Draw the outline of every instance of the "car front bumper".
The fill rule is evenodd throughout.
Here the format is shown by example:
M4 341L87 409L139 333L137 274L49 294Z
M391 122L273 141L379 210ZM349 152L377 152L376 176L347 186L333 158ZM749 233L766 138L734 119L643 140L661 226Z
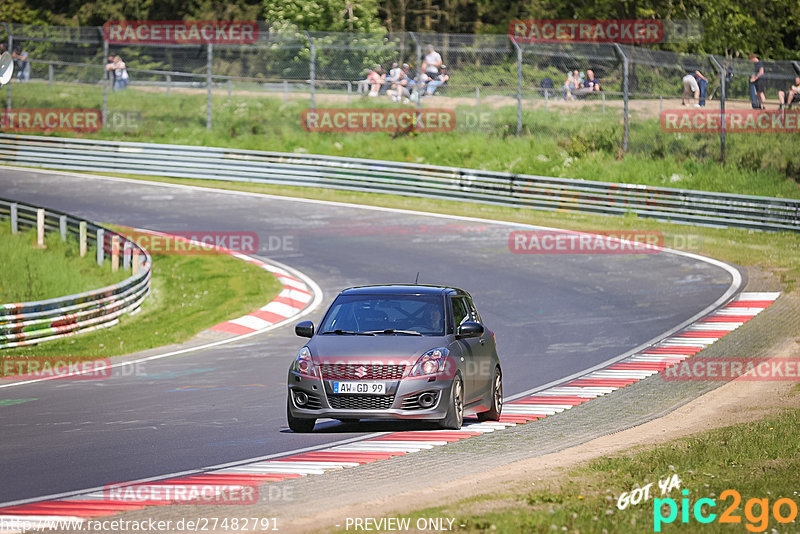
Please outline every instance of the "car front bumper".
M384 382L386 395L352 394L333 394L333 381L346 382L346 380L330 380L306 376L290 370L288 376L289 398L288 409L294 418L375 419L437 420L445 418L450 402L450 395L453 377L419 377L396 380L367 381L370 382ZM419 403L427 393L435 396L435 402L429 407ZM301 407L298 402L298 393L305 394L309 400Z

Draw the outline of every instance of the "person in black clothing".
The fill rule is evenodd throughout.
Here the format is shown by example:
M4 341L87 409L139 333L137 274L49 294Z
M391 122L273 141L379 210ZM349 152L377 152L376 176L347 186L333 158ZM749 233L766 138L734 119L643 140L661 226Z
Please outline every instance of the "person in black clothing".
M753 109L764 109L766 106L765 87L766 89L764 64L754 53L750 53L749 56L750 61L754 63L754 74L750 78L751 102Z

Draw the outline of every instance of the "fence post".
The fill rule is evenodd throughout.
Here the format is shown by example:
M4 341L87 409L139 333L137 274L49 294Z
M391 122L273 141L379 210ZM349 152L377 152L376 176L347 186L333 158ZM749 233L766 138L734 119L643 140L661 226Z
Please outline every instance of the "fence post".
M111 268L112 272L117 272L119 269L119 258L120 254L119 247L119 236L117 235L112 236L111 251Z
M10 211L11 231L13 235L19 232L18 225L18 206L15 202L10 205Z
M128 270L131 266L131 259L132 247L131 242L126 239L123 245L123 270Z
M168 96L170 95L171 81L171 75L167 74L169 75L166 75L166 95Z
M421 110L422 102L422 94L420 89L420 85L422 74L421 66L422 60L422 50L421 45L414 32L408 32L415 44L416 50L416 58L417 62L416 71L417 72L416 83L418 98L416 104L417 111Z
M518 43L512 39L510 40L516 49L517 55L517 129L516 134L521 136L522 126L522 63L523 57L521 48Z
M709 55L709 59L717 71L720 78L720 89L721 91L720 100L720 154L721 161L724 165L726 157L726 145L725 110L727 76L727 68L722 66L713 55Z
M283 103L286 103L288 100L288 82L287 80L283 80Z
M37 229L37 248L45 248L45 211L42 207L37 210L37 221L36 225Z
M84 257L87 252L87 225L86 221L79 221L79 245L80 257Z
M349 104L351 103L352 89L352 83L351 81L347 81L347 103Z
M230 99L232 95L232 80L230 79L229 78L227 86L228 94L228 98Z
M480 105L480 87L476 87L476 107L479 107Z
M53 66L52 64L48 64L48 87L52 89L54 74L53 70Z
M624 117L623 153L627 152L629 137L629 62L621 47L618 43L613 43L616 51L623 63L623 85Z
M100 29L103 39L103 48L104 52L103 59L103 86L102 109L102 124L106 124L107 116L107 97L109 81L109 72L105 68L106 63L109 55L109 45L105 38L105 36Z
M97 264L100 266L102 266L104 258L104 248L105 242L104 233L105 233L104 229L98 229L96 234L97 240L96 238L97 248L96 254Z
M67 216L62 214L59 218L59 226L60 234L62 242L66 242L67 238Z
M311 111L315 111L315 101L316 59L316 53L315 44L313 39L308 31L303 31L309 41L310 47L309 81L310 83L310 107Z
M792 61L792 64L795 69L797 74L800 75L800 62L796 61Z
M12 80L9 80L9 82L7 85L7 103L6 107L8 110L12 109ZM13 36L7 25L3 23L4 28L5 28L8 35L8 51L13 51Z
M212 43L208 43L207 46L207 126L206 124L207 130L212 130L212 82L213 84L212 75L212 67L213 47Z

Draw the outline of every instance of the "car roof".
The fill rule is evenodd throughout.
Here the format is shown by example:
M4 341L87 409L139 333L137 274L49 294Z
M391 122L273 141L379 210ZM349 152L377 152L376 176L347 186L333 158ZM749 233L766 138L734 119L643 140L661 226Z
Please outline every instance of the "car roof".
M373 285L352 287L342 291L341 295L373 295L377 294L406 295L430 295L459 294L468 295L467 292L455 287L430 285L412 284L387 284L385 285Z

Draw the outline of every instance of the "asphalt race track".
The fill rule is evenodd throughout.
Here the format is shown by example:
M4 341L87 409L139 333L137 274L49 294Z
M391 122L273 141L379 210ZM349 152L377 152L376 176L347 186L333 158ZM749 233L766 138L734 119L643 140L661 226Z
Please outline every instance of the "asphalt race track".
M565 377L625 352L670 329L705 309L728 289L733 279L726 270L695 259L663 252L656 254L512 254L507 246L511 226L243 194L233 194L0 168L0 196L53 208L97 221L164 231L257 232L261 246L258 256L277 260L308 274L324 291L323 305L309 316L316 323L337 291L356 284L413 282L419 270L421 283L455 285L471 292L487 326L496 332L507 396ZM0 399L36 399L22 404L0 407L0 474L0 504L171 473L324 444L376 430L410 428L409 424L369 423L358 427L320 421L314 434L291 434L285 423L285 371L304 342L287 327L215 348L146 363L146 376L115 377L110 380L42 382L0 389Z

